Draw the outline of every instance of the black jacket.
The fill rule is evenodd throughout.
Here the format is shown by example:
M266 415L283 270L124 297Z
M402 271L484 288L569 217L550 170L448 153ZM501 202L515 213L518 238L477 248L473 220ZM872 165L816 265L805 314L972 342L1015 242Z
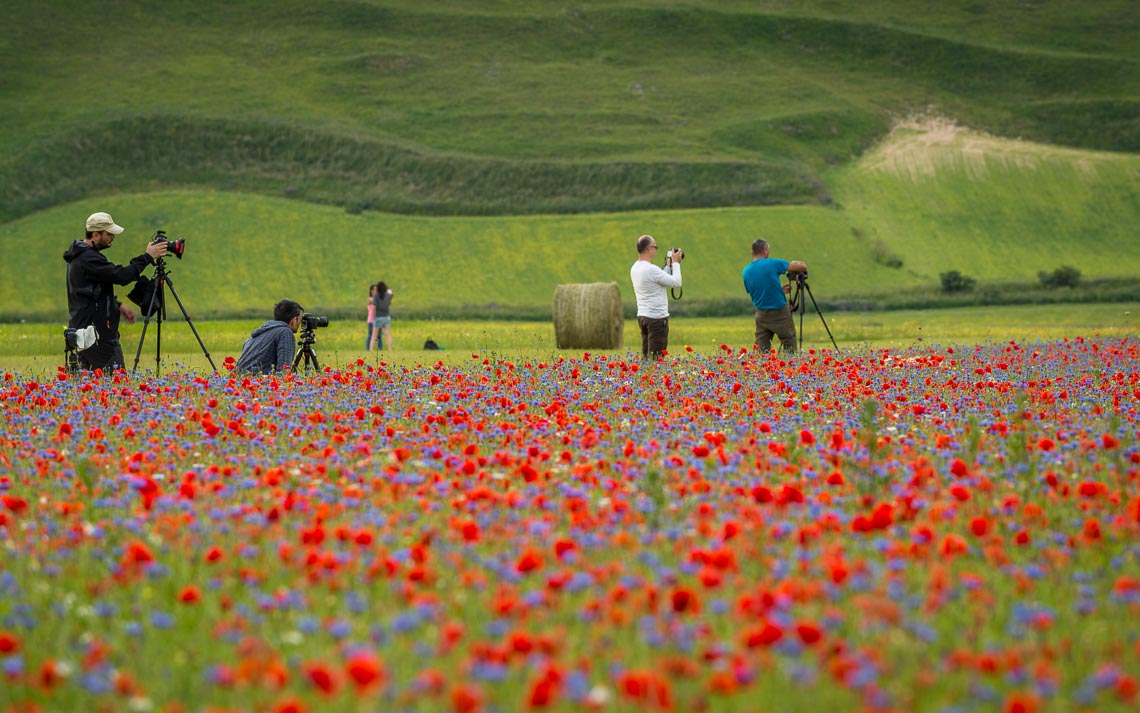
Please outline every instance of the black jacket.
M69 327L80 329L93 324L101 342L118 339L119 303L114 294L114 285L126 285L138 280L145 268L154 263L152 259L146 252L132 259L128 265L122 266L113 264L98 250L91 247L83 240L73 242L63 255L67 268L67 291L69 311Z

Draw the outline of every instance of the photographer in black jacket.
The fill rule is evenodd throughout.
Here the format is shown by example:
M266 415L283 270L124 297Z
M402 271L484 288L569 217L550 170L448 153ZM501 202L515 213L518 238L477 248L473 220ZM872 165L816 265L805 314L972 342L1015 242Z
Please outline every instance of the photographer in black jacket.
M102 253L124 229L115 223L110 215L103 211L91 215L86 222L85 240L75 240L62 257L67 264L67 292L69 311L69 328L80 329L93 325L98 337L97 344L79 353L80 367L90 370L109 367L120 368L126 366L118 332L120 317L132 324L137 315L132 309L118 302L114 293L114 285L127 285L138 281L145 269L167 253L167 242L149 243L144 253L132 259L127 266L113 265Z

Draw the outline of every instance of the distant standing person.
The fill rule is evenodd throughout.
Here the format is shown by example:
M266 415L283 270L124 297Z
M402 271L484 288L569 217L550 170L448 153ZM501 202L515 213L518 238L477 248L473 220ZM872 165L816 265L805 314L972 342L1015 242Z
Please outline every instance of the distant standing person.
M679 249L672 256L672 273L667 272L652 262L657 253L657 241L650 235L642 235L636 243L638 258L631 268L630 273L637 306L637 318L642 340L642 358L661 359L668 348L668 289L682 286L680 265L684 254Z
M786 293L791 287L781 285L780 276L784 274L807 272L806 264L801 261L790 261L769 257L770 245L765 239L757 239L752 244L752 260L742 271L744 286L751 298L755 309L755 344L762 351L766 352L770 350L773 335L779 336L782 350L794 353L797 349L795 324L788 306Z
M372 297L372 301L375 309L373 318L374 322L371 340L372 349L378 349L380 333L383 333L384 341L387 350L392 351L392 341L390 328L391 324L390 308L393 292L383 280L376 284L376 291Z
M374 298L376 291L376 285L372 284L369 288L369 297L367 305L367 323L366 350L372 349L372 338L374 326L375 309Z

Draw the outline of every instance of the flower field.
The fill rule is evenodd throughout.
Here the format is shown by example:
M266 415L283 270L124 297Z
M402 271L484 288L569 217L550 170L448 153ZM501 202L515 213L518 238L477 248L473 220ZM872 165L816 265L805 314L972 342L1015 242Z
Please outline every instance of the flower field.
M514 360L481 353L458 365L366 365L318 374L252 378L230 374L66 375L39 382L6 372L0 382L0 711L819 711L1011 711L1132 710L1140 704L1140 340L1119 338L798 355L680 352L661 365L590 353Z

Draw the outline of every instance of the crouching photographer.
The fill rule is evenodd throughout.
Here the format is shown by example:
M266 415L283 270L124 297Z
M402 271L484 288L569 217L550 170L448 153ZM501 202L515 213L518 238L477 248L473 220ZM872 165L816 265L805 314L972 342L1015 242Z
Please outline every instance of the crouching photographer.
M301 305L293 300L283 299L274 305L274 317L253 330L250 337L244 342L241 354L234 368L239 371L264 374L282 370L292 365L296 343L295 334L300 329L304 315L304 311Z
M139 281L145 269L167 254L168 244L153 242L148 244L144 253L132 258L127 265L114 265L102 254L124 230L106 212L98 212L87 217L84 240L75 240L62 256L67 265L67 294L69 313L67 348L77 352L76 362L68 366L92 370L99 368L123 368L125 364L118 327L121 319L133 324L137 316L133 309L119 302L114 293L114 285L124 286ZM70 334L93 326L96 338L94 344L71 339Z

